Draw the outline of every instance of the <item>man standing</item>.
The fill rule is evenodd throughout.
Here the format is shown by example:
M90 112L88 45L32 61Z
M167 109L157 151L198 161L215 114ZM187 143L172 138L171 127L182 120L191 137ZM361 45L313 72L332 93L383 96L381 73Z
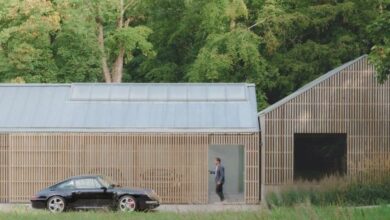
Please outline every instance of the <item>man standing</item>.
M225 170L221 163L221 159L218 157L216 158L215 159L215 164L216 166L215 171L210 171L211 174L215 174L216 192L219 197L221 202L224 201L223 186L223 185L225 181Z

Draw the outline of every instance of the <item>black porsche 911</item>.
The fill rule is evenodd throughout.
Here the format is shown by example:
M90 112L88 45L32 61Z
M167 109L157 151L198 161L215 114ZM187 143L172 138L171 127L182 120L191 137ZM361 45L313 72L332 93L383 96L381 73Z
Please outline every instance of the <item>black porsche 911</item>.
M58 183L40 191L31 199L32 208L47 209L52 212L62 212L71 209L84 209L107 208L126 212L137 211L141 211L153 209L159 206L160 200L157 194L152 189L130 188L122 188L120 187L107 177L98 175L89 175L85 176L81 176L73 177Z

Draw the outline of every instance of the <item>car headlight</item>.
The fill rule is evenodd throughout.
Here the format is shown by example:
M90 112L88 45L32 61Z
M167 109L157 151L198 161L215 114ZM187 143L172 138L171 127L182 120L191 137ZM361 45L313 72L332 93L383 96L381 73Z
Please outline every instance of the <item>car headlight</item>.
M31 197L30 200L35 200L39 199L39 196L37 195L35 195Z
M29 199L31 200L36 200L43 199L47 198L43 195L37 194L33 196Z
M147 196L152 199L159 201L160 201L160 199L156 192L153 190L151 190L147 192Z

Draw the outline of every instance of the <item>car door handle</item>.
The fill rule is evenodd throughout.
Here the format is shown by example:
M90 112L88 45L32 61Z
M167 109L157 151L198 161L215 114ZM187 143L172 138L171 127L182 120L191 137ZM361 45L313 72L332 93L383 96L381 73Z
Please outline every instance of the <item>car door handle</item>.
M81 194L81 191L77 191L75 192L73 193L77 195Z

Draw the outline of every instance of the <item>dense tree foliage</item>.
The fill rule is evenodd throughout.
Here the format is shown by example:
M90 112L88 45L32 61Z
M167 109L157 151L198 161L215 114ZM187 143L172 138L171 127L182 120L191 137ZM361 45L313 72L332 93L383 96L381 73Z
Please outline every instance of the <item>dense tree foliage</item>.
M275 101L336 66L364 54L370 54L370 60L377 68L379 81L385 81L390 74L390 0L384 0L226 0L4 0L0 0L0 81L5 82L164 82L248 82L257 84L259 107L263 107Z

